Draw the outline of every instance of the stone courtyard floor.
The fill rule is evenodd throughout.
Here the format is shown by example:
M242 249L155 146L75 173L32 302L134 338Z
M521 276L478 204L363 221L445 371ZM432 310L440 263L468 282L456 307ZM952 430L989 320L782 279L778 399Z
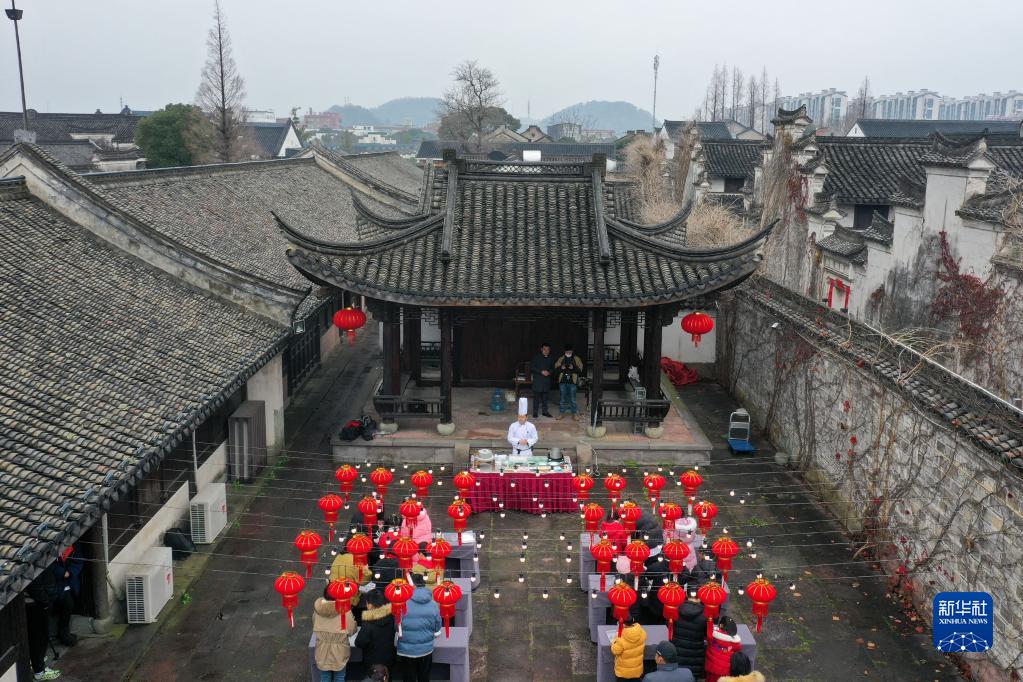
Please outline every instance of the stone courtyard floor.
M308 680L307 655L311 606L319 584L311 580L295 613L296 628L290 630L271 582L283 568L298 566L292 540L307 519L318 529L323 523L314 500L335 486L328 438L341 421L355 415L378 376L377 358L363 343L328 357L287 411L288 454L258 484L231 487L230 507L239 513L216 545L200 548L201 555L176 564L176 594L156 624L117 629L117 636L85 638L55 663L68 681L130 680ZM703 383L684 389L681 395L714 446L711 466L704 468L706 495L724 508L715 527L727 526L737 538L755 537L758 559L739 558L736 565L744 582L758 565L771 577L777 572L780 592L758 641L757 666L769 680L960 680L954 667L931 648L929 630L919 632L885 593L884 581L874 575L869 561L854 560L847 536L793 474L775 465L769 456L742 460L730 456L722 436L734 403L717 384ZM473 680L498 682L594 680L596 646L590 642L586 622L587 594L564 581L576 564L566 565L561 532L577 543L581 523L576 515L532 516L511 512L504 519L493 513L474 517L470 527L486 533L481 554L482 587L473 594L475 619L470 654ZM449 493L430 496L430 510L436 526L445 526ZM748 599L740 597L732 611L740 622L751 622ZM526 564L519 562L521 532L529 532ZM628 491L639 490L638 473L631 472ZM736 502L745 492L752 493L742 506ZM520 572L529 576L525 584L517 583ZM543 588L550 589L550 599L540 597Z

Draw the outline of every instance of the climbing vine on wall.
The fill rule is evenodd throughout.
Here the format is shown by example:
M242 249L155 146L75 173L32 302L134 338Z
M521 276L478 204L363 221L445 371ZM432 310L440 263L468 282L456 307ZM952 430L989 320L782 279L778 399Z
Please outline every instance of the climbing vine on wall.
M1005 293L1003 289L989 280L984 280L973 274L960 272L960 260L952 254L946 231L941 231L940 236L940 245L939 268L937 276L942 285L937 290L932 306L932 312L937 319L951 321L957 326L957 330L966 340L976 343L982 340L987 334Z

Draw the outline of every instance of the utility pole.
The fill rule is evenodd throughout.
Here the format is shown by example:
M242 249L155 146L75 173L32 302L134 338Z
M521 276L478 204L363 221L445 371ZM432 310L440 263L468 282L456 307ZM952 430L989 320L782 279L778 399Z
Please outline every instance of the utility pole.
M23 114L23 123L25 131L29 131L23 71L20 44L20 38L18 26L18 21L22 19L23 11L15 7L15 0L11 0L11 8L5 11L7 17L14 22L19 73Z
M656 132L656 109L657 87L657 83L659 64L659 55L655 54L653 62L654 84L653 91L652 132Z

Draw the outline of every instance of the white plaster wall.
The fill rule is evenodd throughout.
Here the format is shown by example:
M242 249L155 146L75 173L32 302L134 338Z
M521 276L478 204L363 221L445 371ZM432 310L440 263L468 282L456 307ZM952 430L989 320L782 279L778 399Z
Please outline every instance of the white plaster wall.
M427 319L423 319L421 326L421 342L440 342L440 332L439 325L433 323Z
M331 324L329 328L320 336L320 354L321 360L339 346L341 341L342 333L339 329Z
M666 356L689 365L715 362L717 321L715 311L704 311L715 320L715 327L710 333L702 335L699 346L694 345L690 334L684 332L681 328L681 321L684 316L693 311L683 310L673 321L670 325L662 329L662 344L661 355Z
M134 564L141 562L143 554L151 548L163 546L163 534L168 529L182 524L188 515L188 485L181 485L177 491L138 532L132 540L116 555L112 557L108 569L108 592L111 603L123 602L125 576ZM125 617L123 612L116 615L122 622Z
M279 157L286 157L286 150L291 149L299 149L302 145L293 127L290 127L282 146L277 155Z
M209 483L223 479L226 474L226 462L227 442L223 441L217 448L198 469L196 472L196 489L201 490Z
M723 177L714 177L707 177L710 185L709 192L719 193L724 192L725 184Z
M282 447L284 439L284 397L283 355L278 354L247 381L247 400L264 400L265 414L267 447L273 455Z
M957 217L958 229L949 230L949 241L957 257L961 258L960 265L961 272L967 272L972 273L983 279L987 278L991 273L992 267L991 259L997 252L999 244L1000 232L994 230L990 224L973 221L964 221Z

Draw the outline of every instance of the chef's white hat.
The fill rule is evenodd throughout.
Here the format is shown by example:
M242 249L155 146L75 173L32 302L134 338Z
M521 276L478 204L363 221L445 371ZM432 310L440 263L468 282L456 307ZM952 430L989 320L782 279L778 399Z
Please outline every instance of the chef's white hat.
M518 415L523 416L528 414L528 399L525 397L520 397L518 403Z

